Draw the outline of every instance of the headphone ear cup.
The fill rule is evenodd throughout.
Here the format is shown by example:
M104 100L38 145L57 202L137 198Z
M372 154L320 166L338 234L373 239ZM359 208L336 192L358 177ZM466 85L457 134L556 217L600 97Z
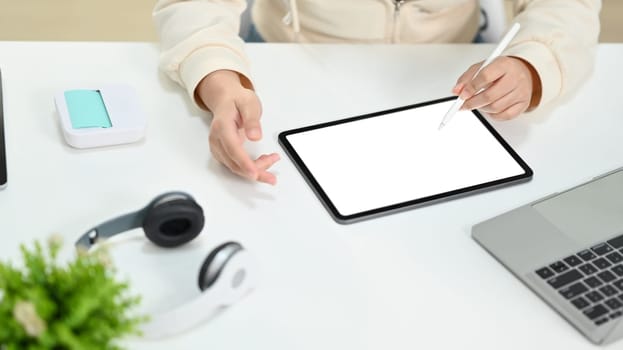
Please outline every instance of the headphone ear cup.
M143 222L143 228L148 239L158 246L165 247L175 247L186 243L197 237L202 230L204 225L204 217L202 208L191 198L179 198L159 203L148 209Z
M210 254L211 258L205 260L212 262L202 266L201 276L215 275L208 270L218 271L217 279L213 279L213 283L208 289L202 288L200 295L168 311L152 314L149 321L141 326L141 333L148 339L158 339L182 333L197 327L200 323L205 322L217 315L220 310L234 304L250 293L258 285L259 273L259 261L248 251L239 244L234 242L228 242L213 250ZM203 280L200 276L200 285Z
M215 283L226 264L235 254L244 249L241 244L231 241L220 245L211 251L204 261L200 269L198 279L198 284L201 291L203 291L209 288Z

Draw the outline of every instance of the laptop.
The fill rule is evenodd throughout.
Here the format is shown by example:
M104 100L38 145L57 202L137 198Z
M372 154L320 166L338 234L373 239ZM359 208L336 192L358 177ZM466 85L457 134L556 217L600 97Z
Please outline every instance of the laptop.
M623 337L623 246L623 167L562 192L551 195L475 225L472 229L472 237L483 247L593 343L603 345L611 343Z

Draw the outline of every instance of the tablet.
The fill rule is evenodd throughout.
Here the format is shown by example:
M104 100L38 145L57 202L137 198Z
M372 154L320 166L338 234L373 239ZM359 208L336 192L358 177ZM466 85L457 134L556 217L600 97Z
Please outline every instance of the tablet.
M441 99L281 132L278 137L280 144L332 216L338 223L347 223L429 204L512 184L531 179L533 173L531 169L489 124L478 111L459 111L443 129L438 129L441 120L457 97Z

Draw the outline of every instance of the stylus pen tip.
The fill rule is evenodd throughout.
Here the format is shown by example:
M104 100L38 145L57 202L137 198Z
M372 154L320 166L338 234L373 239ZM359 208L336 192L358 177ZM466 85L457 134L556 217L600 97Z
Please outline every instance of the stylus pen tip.
M443 123L440 123L438 127L438 131L442 129L445 125L445 123L441 122Z

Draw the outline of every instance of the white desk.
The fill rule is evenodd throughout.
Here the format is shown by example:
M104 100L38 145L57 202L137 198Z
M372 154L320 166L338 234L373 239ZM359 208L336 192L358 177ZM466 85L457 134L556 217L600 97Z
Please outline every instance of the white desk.
M9 171L9 186L0 193L0 258L17 258L19 244L59 231L69 243L94 224L142 206L161 191L177 189L190 191L205 209L207 226L203 235L188 251L211 248L225 239L236 239L258 255L263 268L262 284L253 294L208 324L181 336L158 342L128 340L130 349L594 349L583 337L474 242L469 235L472 224L622 165L623 99L621 88L623 45L600 45L595 72L574 98L551 113L544 112L493 125L536 172L532 182L347 226L335 224L286 156L274 168L278 175L277 187L248 183L235 177L212 160L208 148L208 128L203 113L192 107L183 91L157 73L158 50L153 44L0 42L0 64L4 79ZM280 151L276 137L281 130L447 96L456 78L468 65L488 55L490 45L380 46L318 46L303 48L291 45L262 44L248 46L264 108L264 140L249 147L255 152ZM137 88L150 122L145 140L138 144L95 150L76 150L64 145L53 106L53 95L56 90L111 82L128 82ZM132 281L135 288L143 292L148 306L175 288L179 289L165 300L172 302L194 293L195 270L189 272L181 253L154 249L138 237L119 247L114 260L121 270L139 266L145 272ZM145 276L157 273L162 266L182 272L187 283L172 283Z

